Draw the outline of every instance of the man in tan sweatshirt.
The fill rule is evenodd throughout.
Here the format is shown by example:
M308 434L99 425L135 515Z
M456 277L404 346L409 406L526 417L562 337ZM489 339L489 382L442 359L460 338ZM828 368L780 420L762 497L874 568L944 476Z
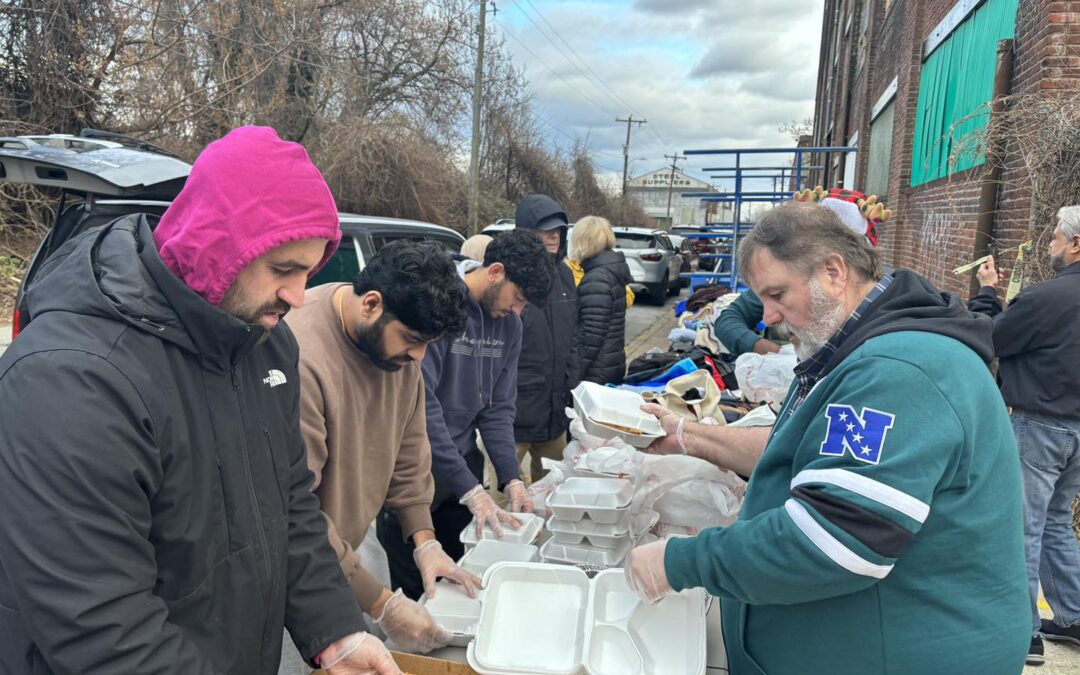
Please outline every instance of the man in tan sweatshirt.
M449 256L436 245L399 241L385 246L362 270L353 284L328 284L307 290L304 307L288 314L287 322L300 345L301 427L317 494L328 523L329 537L359 604L399 647L423 653L444 645L451 637L423 607L400 592L392 593L364 568L355 550L384 504L402 523L403 535L416 546L415 558L428 596L434 595L437 576L460 583L471 597L481 580L457 567L435 539L430 511L434 488L431 470L431 451L426 431L425 390L420 368L428 343L464 329L466 291Z

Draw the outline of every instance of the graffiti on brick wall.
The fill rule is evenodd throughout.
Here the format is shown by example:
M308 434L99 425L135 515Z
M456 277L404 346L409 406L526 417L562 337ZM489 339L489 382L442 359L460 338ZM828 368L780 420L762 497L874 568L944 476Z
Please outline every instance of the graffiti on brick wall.
M949 253L952 248L953 240L957 227L957 222L951 214L940 212L931 212L923 211L922 225L919 230L919 254L922 259L926 276L936 285L944 286L947 280L946 276L951 260Z

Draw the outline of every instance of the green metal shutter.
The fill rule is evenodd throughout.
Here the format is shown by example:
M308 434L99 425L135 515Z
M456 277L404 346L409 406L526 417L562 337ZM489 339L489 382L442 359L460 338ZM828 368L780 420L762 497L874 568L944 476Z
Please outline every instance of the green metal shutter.
M953 140L984 129L988 122L988 110L973 116L992 96L995 71L997 41L1014 38L1018 0L988 0L976 10L927 58L922 67L914 135L911 186L917 186L981 164L986 160L982 152L962 152L949 163L954 148Z

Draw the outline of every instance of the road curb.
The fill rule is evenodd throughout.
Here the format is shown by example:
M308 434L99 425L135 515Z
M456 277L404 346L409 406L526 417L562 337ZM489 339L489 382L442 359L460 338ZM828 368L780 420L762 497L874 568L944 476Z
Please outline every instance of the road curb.
M646 330L641 333L632 341L625 346L625 352L628 362L639 356L652 347L661 342L666 344L666 337L675 324L675 315L665 313L658 317Z

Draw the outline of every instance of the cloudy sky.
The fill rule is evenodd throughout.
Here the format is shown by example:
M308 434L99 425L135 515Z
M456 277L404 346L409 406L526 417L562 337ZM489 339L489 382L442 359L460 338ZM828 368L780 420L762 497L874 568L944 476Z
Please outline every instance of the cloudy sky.
M789 146L792 140L777 130L780 124L812 117L823 6L823 0L498 0L493 29L502 34L516 63L524 68L551 140L568 147L574 137L587 137L600 170L620 175L626 127L613 121L630 113L649 122L634 129L631 145L632 176L663 166L663 155L703 148ZM693 156L682 164L693 176L708 179L701 167L723 165L729 160ZM779 157L754 161L775 166Z

